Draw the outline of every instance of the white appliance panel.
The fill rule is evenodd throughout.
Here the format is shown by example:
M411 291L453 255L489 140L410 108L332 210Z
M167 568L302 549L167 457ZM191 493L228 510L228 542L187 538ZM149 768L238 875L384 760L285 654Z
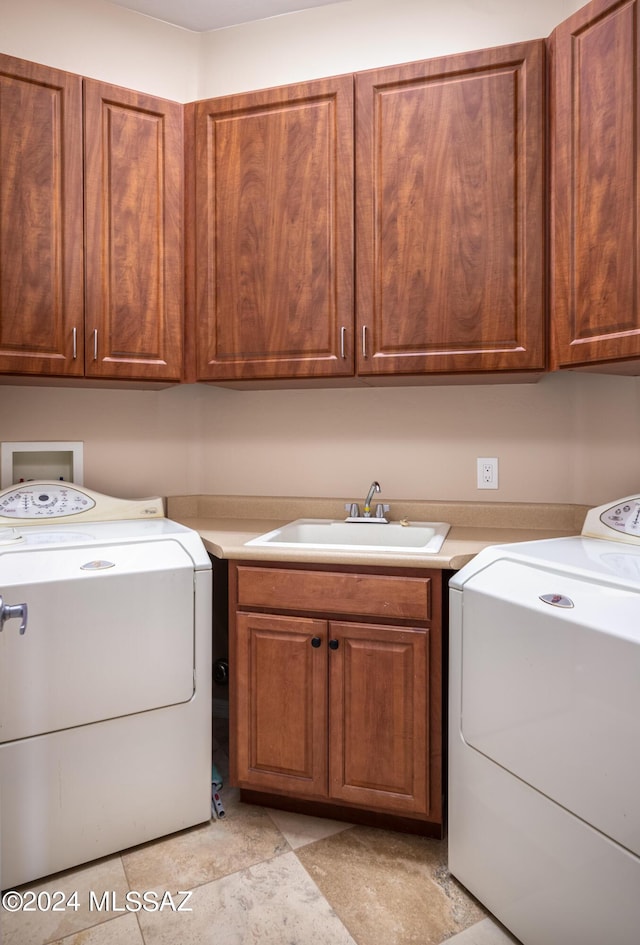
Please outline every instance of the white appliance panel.
M612 587L531 567L519 562L500 560L465 583L462 649L462 734L465 742L635 853L640 854L640 756L631 746L640 746L640 592ZM565 609L544 603L539 597L550 592L569 598L575 606Z
M5 605L13 607L0 638L0 795L2 888L11 888L204 821L211 815L211 652L212 584L211 561L197 532L164 518L162 499L126 500L105 496L72 484L39 480L0 491L0 590ZM26 608L26 633L19 633Z
M582 535L486 548L450 580L449 741L449 867L452 873L526 945L637 945L640 925L640 804L640 686L640 558L633 503L622 500L589 513ZM618 539L623 518L625 539Z
M2 803L2 888L13 887L208 820L211 812L211 687L211 571L196 573L196 667L196 692L189 702L0 745L0 799Z
M525 945L636 945L640 926L640 866L638 858L498 764L468 746L461 733L460 707L463 700L462 675L456 668L451 673L449 724L450 777L449 784L448 862L450 871ZM463 640L463 593L452 589L450 596L450 655L452 667L461 667Z
M148 544L131 544L58 549L53 556L44 549L7 553L1 557L2 588L5 596L28 603L28 621L26 634L4 633L0 636L0 741L5 742L187 701L194 695L194 597L193 562L181 546L173 540Z

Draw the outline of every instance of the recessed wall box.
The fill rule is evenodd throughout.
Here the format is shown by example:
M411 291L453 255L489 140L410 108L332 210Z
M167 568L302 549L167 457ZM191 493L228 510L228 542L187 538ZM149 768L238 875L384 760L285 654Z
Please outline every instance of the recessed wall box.
M22 481L37 480L62 480L83 485L83 442L51 441L50 442L3 442L0 446L0 488L7 488Z

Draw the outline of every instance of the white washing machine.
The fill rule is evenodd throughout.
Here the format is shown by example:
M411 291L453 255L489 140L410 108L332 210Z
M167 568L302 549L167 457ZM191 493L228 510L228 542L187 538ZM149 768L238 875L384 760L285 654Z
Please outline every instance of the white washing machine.
M449 812L449 870L525 945L638 945L640 935L640 497L634 496L589 512L581 536L487 548L457 574L450 583Z
M0 636L0 803L2 888L18 885L210 819L211 798L211 562L197 533L165 518L161 499L119 500L64 482L31 482L0 491L0 589L4 629Z

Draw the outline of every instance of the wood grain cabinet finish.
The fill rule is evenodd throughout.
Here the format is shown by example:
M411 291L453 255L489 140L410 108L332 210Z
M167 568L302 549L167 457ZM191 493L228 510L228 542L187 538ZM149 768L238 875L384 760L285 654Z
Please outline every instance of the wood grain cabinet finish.
M86 240L86 375L98 377L178 381L182 377L183 361L183 109L182 105L86 79L84 85Z
M437 572L419 576L348 569L230 564L231 625L230 629L231 695L231 746L233 779L242 789L398 816L442 825L442 726L441 575ZM404 579L431 588L429 614L412 621L406 611L407 598L401 586ZM361 621L359 611L372 612L363 595L345 606L345 598L329 589L346 589L345 579L362 580L377 602L377 616Z
M429 796L429 638L430 630L392 628L373 625L329 622L330 641L337 645L329 654L329 797L363 808L382 809L405 815L427 815L438 803Z
M0 374L162 381L180 381L183 371L184 254L183 249L183 106L13 58L0 55Z
M268 792L291 791L302 797L326 795L327 787L327 624L323 620L260 614L238 613L235 625L235 646L237 707L234 741L238 782Z
M395 575L373 574L355 571L331 571L299 570L295 566L277 568L239 565L237 569L237 601L239 607L258 607L301 612L318 611L319 604L324 612L330 607L332 611L359 616L384 617L393 620L412 620L423 622L431 619L432 579L428 576L411 577Z
M193 271L190 285L195 313L191 358L194 380L219 380L349 376L353 371L353 78L346 76L201 102L187 107L187 122L195 143L194 191L188 192L191 244L188 254Z
M0 54L0 372L10 374L83 376L83 258L82 79L77 76Z
M545 47L541 40L356 74L357 284L357 373L367 376L539 371L545 369Z
M640 58L639 5L637 0L593 0L557 28L551 36L551 158L552 186L551 201L552 271L551 294L552 368L586 367L608 373L640 373L640 325L639 286L640 238L639 216L638 75Z

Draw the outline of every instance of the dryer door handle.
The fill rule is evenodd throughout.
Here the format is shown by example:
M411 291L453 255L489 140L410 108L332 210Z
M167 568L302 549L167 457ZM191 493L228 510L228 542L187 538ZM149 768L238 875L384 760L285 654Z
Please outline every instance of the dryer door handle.
M4 628L4 624L6 620L14 618L20 618L21 622L19 631L22 636L26 631L28 611L26 603L11 605L5 604L1 595L0 597L0 633Z

